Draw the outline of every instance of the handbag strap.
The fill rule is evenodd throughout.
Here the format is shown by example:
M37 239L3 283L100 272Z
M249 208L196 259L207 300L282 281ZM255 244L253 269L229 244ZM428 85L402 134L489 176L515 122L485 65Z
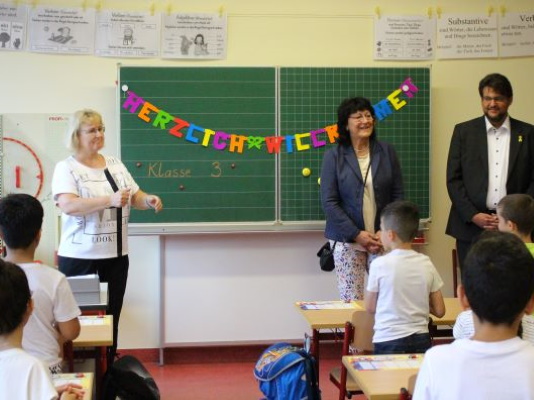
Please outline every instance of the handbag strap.
M369 150L369 162L367 167L363 184L364 188L365 188L367 180L371 165L372 157L371 152L372 154L372 147L370 147Z
M117 251L118 257L122 256L122 207L116 208L117 230ZM109 168L105 168L104 171L105 175L114 192L120 191L116 183L108 169Z

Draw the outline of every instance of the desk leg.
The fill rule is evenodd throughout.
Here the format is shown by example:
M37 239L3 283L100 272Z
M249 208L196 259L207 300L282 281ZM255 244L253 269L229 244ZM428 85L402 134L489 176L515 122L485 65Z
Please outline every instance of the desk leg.
M101 392L102 390L103 377L107 369L107 346L95 347L95 385L96 399L100 399L102 394Z
M312 338L311 353L314 357L316 362L316 371L317 381L319 384L319 360L320 352L319 339L320 341L319 334L319 330L317 329L313 329Z
M67 359L67 364L68 372L72 373L74 370L74 354L73 345L72 341L68 341L63 344L63 357L66 361Z

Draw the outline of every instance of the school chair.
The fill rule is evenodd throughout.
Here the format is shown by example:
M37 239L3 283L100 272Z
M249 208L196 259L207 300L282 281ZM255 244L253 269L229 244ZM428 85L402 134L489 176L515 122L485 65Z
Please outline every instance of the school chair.
M354 354L372 354L373 350L373 345L372 341L374 322L374 315L364 310L358 310L353 313L352 320L346 322L345 326L342 351L342 356ZM362 390L352 378L348 376L346 367L341 362L341 367L337 367L331 370L330 375L331 382L339 388L339 400L343 400L346 397L351 398L353 394L363 394Z
M452 260L453 280L453 286L454 284L453 291L454 297L457 297L458 274L458 260L457 251L454 247L452 250Z

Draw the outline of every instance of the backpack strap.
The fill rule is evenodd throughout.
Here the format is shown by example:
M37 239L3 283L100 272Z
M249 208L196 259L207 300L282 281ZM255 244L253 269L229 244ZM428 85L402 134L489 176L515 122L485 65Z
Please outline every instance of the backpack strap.
M308 382L307 387L307 400L321 400L321 393L318 384L317 376L316 363L314 357L305 350L304 349L300 349L295 351L304 358L304 364L305 368L306 378Z

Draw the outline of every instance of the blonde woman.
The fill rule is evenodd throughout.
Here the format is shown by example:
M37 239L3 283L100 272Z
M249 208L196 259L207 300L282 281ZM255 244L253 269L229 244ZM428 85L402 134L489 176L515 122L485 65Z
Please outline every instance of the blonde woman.
M67 276L72 276L95 273L99 275L101 282L108 282L109 303L107 312L113 315L114 330L114 343L108 355L108 363L113 362L117 345L118 325L125 292L129 265L128 254L128 223L131 207L142 210L151 209L158 213L163 207L161 199L157 196L143 192L136 183L122 162L116 157L104 155L100 153L105 143L105 127L101 115L96 111L85 109L74 113L71 119L68 134L68 145L73 154L56 165L52 181L53 198L62 213L62 229L58 255L59 270Z

